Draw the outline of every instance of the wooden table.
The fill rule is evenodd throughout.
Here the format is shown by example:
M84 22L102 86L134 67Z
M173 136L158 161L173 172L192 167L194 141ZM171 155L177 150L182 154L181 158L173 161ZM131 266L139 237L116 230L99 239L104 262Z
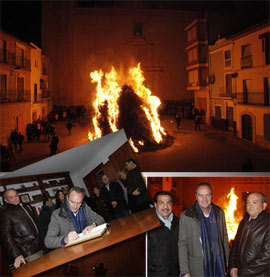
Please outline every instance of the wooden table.
M17 269L12 271L12 275L16 277L37 275L44 276L101 276L98 274L109 276L141 275L145 274L145 233L161 225L157 217L154 209L149 209L128 216L113 220L107 230L102 237L91 240L65 248L65 247L54 250L34 261L24 265Z

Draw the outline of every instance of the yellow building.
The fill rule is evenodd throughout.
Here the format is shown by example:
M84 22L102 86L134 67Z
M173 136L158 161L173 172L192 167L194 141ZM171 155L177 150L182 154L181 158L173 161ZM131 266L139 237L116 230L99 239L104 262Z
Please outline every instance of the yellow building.
M230 37L217 40L213 46L209 46L209 80L211 80L209 85L210 99L210 114L213 127L233 132L239 137L261 146L270 150L270 80L269 57L269 36L270 28L269 23L264 23L250 28Z
M52 104L50 95L44 94L41 85L47 78L42 72L42 66L45 62L49 63L41 56L41 49L31 43L29 44L1 30L0 37L0 121L0 143L5 146L12 130L16 129L26 137L26 126L34 120L39 118L45 118Z
M188 75L187 78L187 91L194 91L194 107L200 111L205 111L205 123L210 125L210 116L209 95L208 72L208 49L207 26L207 17L197 19L191 22L185 29L187 36L187 46L186 44L187 60L188 60L186 70Z

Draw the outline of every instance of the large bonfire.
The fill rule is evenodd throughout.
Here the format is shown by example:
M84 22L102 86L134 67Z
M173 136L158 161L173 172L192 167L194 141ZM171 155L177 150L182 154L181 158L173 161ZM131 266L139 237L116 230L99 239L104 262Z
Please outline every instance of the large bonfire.
M172 138L167 135L163 127L161 126L158 114L158 108L161 103L158 97L154 96L149 89L144 86L144 76L139 63L136 67L129 69L129 78L120 77L114 68L104 76L102 70L91 72L90 75L92 83L96 83L96 98L93 104L93 109L94 113L92 118L93 130L88 132L88 139L93 140L107 134L118 130L124 128L127 136L131 145L136 153L140 150L150 150L165 147L172 143Z
M224 209L226 221L228 235L229 241L232 241L235 237L239 223L240 223L240 217L235 214L237 210L237 201L238 197L234 192L234 188L231 188L230 192L227 196L228 200L229 198L229 202L227 205Z

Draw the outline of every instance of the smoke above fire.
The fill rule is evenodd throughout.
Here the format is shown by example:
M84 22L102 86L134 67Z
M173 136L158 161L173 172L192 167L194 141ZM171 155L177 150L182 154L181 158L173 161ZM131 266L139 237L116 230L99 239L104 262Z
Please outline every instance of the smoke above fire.
M92 131L89 131L88 138L91 141L107 134L118 130L124 128L130 143L135 152L147 150L153 150L166 147L172 143L172 137L167 134L161 125L158 113L158 108L161 103L159 98L153 95L149 89L145 87L144 82L145 80L139 63L136 67L130 68L128 78L120 76L113 67L109 73L104 74L102 70L90 72L91 82L96 84L96 97L93 103Z

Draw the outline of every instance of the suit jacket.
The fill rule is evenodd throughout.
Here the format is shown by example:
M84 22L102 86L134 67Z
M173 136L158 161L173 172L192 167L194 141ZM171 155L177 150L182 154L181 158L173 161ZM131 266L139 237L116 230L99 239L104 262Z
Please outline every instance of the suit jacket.
M149 276L179 276L178 247L179 220L174 214L171 229L167 228L161 220L161 226L147 233L148 241L148 272Z
M230 253L229 266L231 268L238 268L238 276L270 276L270 219L269 214L264 211L262 211L256 219L249 220L249 216L250 215L246 214L243 219L240 223L237 232L236 236L233 242L232 248Z
M184 211L182 213L180 217L179 232L179 261L181 274L185 274L189 273L193 277L198 276L204 276L203 255L202 245L200 239L200 224L199 215L197 214L196 207L197 201L191 207ZM219 243L222 260L223 264L224 272L226 272L226 265L228 262L229 254L229 250L228 237L226 228L225 217L224 213L221 208L213 204L212 204L216 217L218 227Z
M47 234L45 238L45 246L50 249L62 247L61 240L70 232L76 230L74 225L68 213L66 199L60 208L56 210L52 213L51 220L49 225ZM105 222L103 218L92 210L88 205L83 202L81 206L86 219L86 226L96 223L98 225L102 224Z
M24 204L14 205L8 204L2 211L0 217L0 227L1 244L5 249L7 253L8 257L10 261L14 261L15 258L21 255L25 257L29 256L41 250L41 244L39 240L38 231L37 226L35 222L35 216L30 206Z

